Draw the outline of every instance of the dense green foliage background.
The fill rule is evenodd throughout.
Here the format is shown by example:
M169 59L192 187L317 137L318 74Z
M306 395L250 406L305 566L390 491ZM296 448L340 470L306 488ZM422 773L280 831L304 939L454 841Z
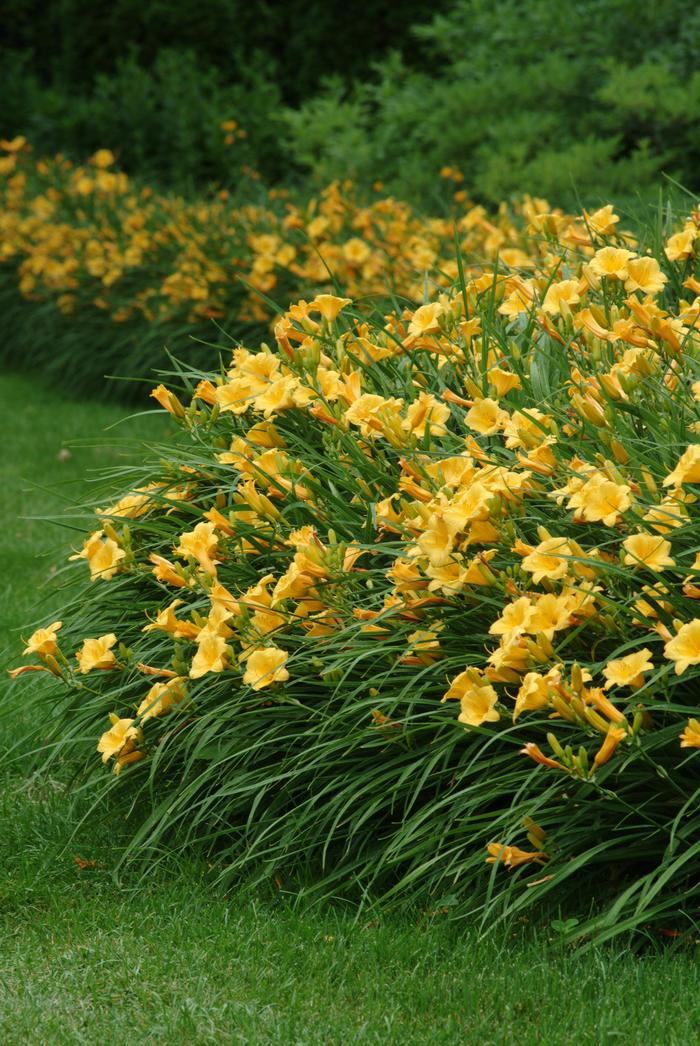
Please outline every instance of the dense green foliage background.
M317 92L325 76L336 75L347 81L365 78L389 46L400 49L407 64L420 62L421 43L412 32L412 24L426 17L426 6L418 0L406 0L399 7L375 0L353 6L335 0L311 3L295 0L279 4L264 0L204 0L195 6L181 1L141 3L130 0L84 6L73 0L46 4L33 0L7 0L2 4L3 42L0 49L6 83L2 120L4 134L24 133L44 152L73 151L80 156L104 145L116 150L124 167L180 188L190 182L231 181L242 162L255 164L271 180L289 177L289 157L282 139L282 107L298 105ZM248 133L248 141L233 154L224 145L218 122L235 117ZM429 11L444 10L448 0L437 0Z
M205 0L195 5L182 0L124 0L86 5L75 0L58 0L50 5L37 0L7 0L3 5L7 23L3 44L8 50L31 53L40 81L88 90L99 75L114 75L123 57L131 48L142 68L152 68L163 48L186 48L196 55L199 65L217 69L223 83L232 83L256 64L277 84L283 102L294 105L316 92L320 78L332 72L362 79L388 48L400 48L409 62L419 59L420 45L410 27L449 6L447 0L438 0L429 6L419 0L407 0L396 6L376 0L366 0L361 4L349 4L334 0L287 0L283 5L269 0Z
M563 6L552 0L495 0L458 0L429 24L414 29L426 51L422 68L411 69L397 53L388 57L369 82L356 82L348 93L337 80L287 118L302 160L324 180L343 171L360 178L380 174L396 191L429 194L436 166L455 163L462 169L468 188L479 197L495 202L516 192L530 191L568 203L577 190L584 196L624 196L657 183L662 170L697 188L700 153L700 8L684 0L673 0L663 5L637 0L585 0Z
M547 195L566 205L575 197L631 196L657 186L663 171L696 191L700 186L700 8L689 0L582 0L570 6L551 0L442 0L429 6L410 0L401 5L321 3L206 0L197 5L127 0L85 7L72 0L46 5L33 0L7 0L2 9L5 91L1 132L26 134L39 151L85 153L104 145L116 151L124 168L179 188L212 182L233 184L243 163L259 169L267 180L288 182L309 174L319 181L350 175L362 180L382 179L392 190L427 202L440 165L459 165L472 195L492 202L522 190ZM224 145L219 123L235 117L249 135L232 149Z

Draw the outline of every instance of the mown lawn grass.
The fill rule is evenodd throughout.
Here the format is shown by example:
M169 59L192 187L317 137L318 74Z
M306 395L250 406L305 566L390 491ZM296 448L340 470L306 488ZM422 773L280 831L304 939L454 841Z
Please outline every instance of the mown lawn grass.
M207 882L207 869L196 862L163 862L150 876L117 882L110 873L121 829L104 813L80 825L68 820L66 800L58 783L29 777L16 757L5 757L0 806L0 1040L4 1044L256 1043L307 1044L363 1043L598 1044L678 1044L696 1041L700 1013L700 975L694 942L634 954L621 946L582 953L561 947L552 925L522 926L479 940L475 928L450 922L441 914L415 911L357 919L350 910L296 910L285 897L242 892L217 896ZM127 454L138 454L138 440L163 433L162 417L135 418L115 431L135 441L129 449L87 447L80 441L116 438L105 430L123 416L124 408L66 400L30 378L10 375L0 378L3 472L0 488L0 624L6 656L19 654L19 632L60 605L60 591L48 584L54 564L62 564L71 534L34 517L55 515L93 496L100 468L113 468ZM21 706L25 678L11 688L2 684L0 751L7 752L29 724ZM96 865L80 869L75 857Z

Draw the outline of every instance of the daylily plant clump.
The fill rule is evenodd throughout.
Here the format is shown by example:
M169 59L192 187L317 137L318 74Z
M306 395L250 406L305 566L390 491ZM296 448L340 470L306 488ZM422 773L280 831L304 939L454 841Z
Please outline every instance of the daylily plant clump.
M227 190L192 202L135 184L117 168L114 153L101 148L84 165L76 166L66 158L36 159L23 138L0 142L0 261L16 263L20 294L33 301L53 300L68 316L90 306L103 310L118 324L138 314L150 322L186 317L193 320L225 318L235 303L239 317L268 322L274 314L261 295L293 296L309 289L328 290L337 282L353 297L401 295L420 299L427 273L433 284L448 286L456 277L453 218L422 217L403 201L381 196L378 184L363 204L352 182L333 183L302 206L291 201L286 190L257 188L257 204L237 205ZM504 206L495 216L470 203L464 190L456 190L454 203L463 256L479 264L500 254L506 264L528 267L537 245L521 218L546 207L543 201L528 200L511 211ZM444 169L444 181L452 183L455 171Z
M241 331L241 323L265 331L275 314L270 298L282 303L338 288L355 299L389 301L396 295L415 301L422 298L427 278L433 287L449 287L456 278L455 227L466 269L496 260L525 269L534 266L539 255L539 239L528 226L529 218L548 207L542 200L528 199L491 215L471 203L449 167L442 172L453 212L440 217L422 216L404 201L382 196L379 184L363 195L351 182L333 183L316 196L296 203L284 189L266 189L248 171L234 196L227 189L192 201L154 191L129 179L110 150L100 149L84 164L77 166L64 157L35 158L23 137L0 143L0 258L9 292L28 302L51 305L74 324L67 329L71 372L82 382L89 373L101 383L105 372L124 374L124 345L128 345L129 378L150 373L163 362L163 344L183 357L216 361L216 350L195 350L192 337L211 343L219 338L219 329ZM50 368L56 354L55 335L42 350L35 331L22 339L21 351L45 357ZM75 338L75 323L86 336ZM94 330L101 331L98 351Z
M383 196L378 182L363 204L353 182L333 183L302 205L292 202L286 189L256 187L257 204L237 205L227 191L192 202L138 185L117 169L114 154L103 148L78 167L66 158L36 159L23 138L0 142L0 260L17 262L20 293L31 301L55 300L64 314L77 316L91 304L119 324L139 314L148 321L224 319L235 305L237 317L267 322L274 315L263 295L289 298L309 290L332 290L336 281L352 297L400 295L421 299L427 273L434 285L447 286L455 279L454 224L456 220L462 254L479 265L500 255L505 265L528 267L534 243L521 219L546 206L543 201L531 200L493 215L469 202L464 188L453 191L455 214L447 218L424 217L404 202ZM445 167L443 181L452 185L456 173Z
M142 814L131 849L200 840L217 856L223 877L252 866L294 882L322 870L321 888L397 896L420 890L491 918L586 889L598 908L576 932L610 933L696 914L700 896L700 709L696 692L700 670L700 279L700 211L688 215L653 255L635 241L609 206L577 218L532 210L527 231L539 244L531 268L485 264L417 307L395 310L373 325L350 298L325 293L295 303L275 324L272 344L237 348L220 374L183 373L175 388L157 387L152 395L179 425L179 439L154 451L151 463L114 504L98 509L98 524L74 555L90 574L89 596L26 643L33 662L15 671L50 671L66 683L66 702L53 699L52 715L63 752L81 751L106 783L98 754ZM89 757L81 739L93 735Z

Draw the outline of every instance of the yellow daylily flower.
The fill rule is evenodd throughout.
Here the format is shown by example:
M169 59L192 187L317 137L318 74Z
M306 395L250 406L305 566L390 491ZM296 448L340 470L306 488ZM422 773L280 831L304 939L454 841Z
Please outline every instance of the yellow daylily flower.
M522 564L523 569L532 574L534 584L538 583L545 577L551 580L559 580L568 574L569 564L566 558L572 554L569 542L564 537L551 537L544 540L537 546L523 559Z
M562 306L570 306L580 303L579 280L564 280L556 283L552 283L548 289L542 304L542 307L545 312L552 315L560 315L563 311Z
M528 672L523 678L522 683L518 691L512 720L515 722L524 711L538 711L548 706L550 693L553 687L559 679L559 673L557 669L553 669L545 675L535 672Z
M516 846L507 846L493 841L486 846L489 856L485 859L486 863L502 863L506 868L513 869L527 863L533 862L541 864L547 859L547 854L542 851L526 851Z
M609 236L615 232L615 225L620 221L619 217L614 212L613 206L609 204L602 207L590 214L586 210L584 213L586 223L594 234L601 236Z
M286 682L289 678L289 671L284 667L289 657L286 652L273 646L253 651L246 659L246 668L243 678L243 682L250 686L254 690L259 690L271 685L276 682Z
M105 169L111 166L115 163L115 157L111 150L104 148L97 150L90 159L90 163L101 169Z
M426 432L435 437L445 435L447 431L446 423L450 416L450 410L446 404L442 403L432 394L421 392L418 398L407 409L405 418L403 422L403 428L421 438Z
M597 251L590 263L591 270L600 276L623 280L628 279L628 262L634 258L634 253L624 248L619 248L607 246Z
M117 643L117 637L113 632L94 639L86 639L83 643L81 650L77 652L76 657L81 675L96 669L111 669L119 666L111 648Z
M626 551L624 558L625 565L641 567L645 566L656 571L660 571L666 568L675 566L675 562L670 554L672 547L669 541L659 536L643 533L639 533L629 536L623 543L623 547Z
M698 235L698 230L691 226L689 226L681 231L672 235L668 240L665 247L665 253L668 259L673 262L686 259L692 254L695 241Z
M151 622L143 627L142 631L146 633L154 631L163 631L172 635L176 638L195 638L201 629L191 621L183 621L177 618L175 612L177 608L183 604L183 600L177 598L159 612Z
M643 257L629 260L627 267L628 276L625 282L625 289L630 292L640 291L646 294L656 294L662 291L669 278L662 272L657 259L650 257Z
M164 682L155 682L137 708L137 714L143 722L163 714L176 704L180 703L187 697L186 682L186 677L176 677Z
M194 679L199 678L209 673L218 673L224 671L229 664L231 652L224 637L205 627L199 633L197 637L198 650L192 661L189 676Z
M700 444L691 444L684 452L672 472L667 475L663 481L663 486L680 486L686 483L695 484L700 483Z
M603 674L606 678L605 689L615 686L628 686L636 689L644 683L644 673L653 670L652 653L647 647L623 657L610 662L603 668Z
M509 414L499 406L498 402L489 398L483 398L471 407L465 416L465 425L484 436L494 435L503 430L510 418Z
M54 655L58 647L57 632L62 628L63 621L56 621L51 624L43 628L37 629L29 638L24 649L24 654L36 654L41 657L47 655Z
M621 515L629 509L632 503L631 489L628 485L616 483L597 473L584 483L576 493L569 499L568 506L576 511L578 516L587 522L601 522L608 526L614 526L619 520Z
M80 559L86 559L90 570L91 580L109 580L114 577L126 555L125 551L121 548L113 538L107 537L102 530L93 533L87 538L81 552L69 557L73 560Z
M700 619L694 619L678 628L676 635L665 644L664 653L666 658L675 662L675 671L679 676L690 666L700 663Z
M684 730L680 735L681 741L680 746L685 747L700 748L700 722L696 719L690 718Z
M181 534L179 544L174 548L174 553L184 558L191 557L196 560L206 573L212 575L216 575L216 565L222 561L214 557L218 549L218 536L215 525L210 522L201 522L195 526L194 530Z
M168 560L154 553L149 555L149 561L154 564L152 573L158 580L176 587L186 587L187 583L183 577L178 573L174 565Z
M439 302L433 302L421 306L414 312L409 325L408 332L409 339L416 339L424 335L436 333L440 330L440 319L444 313L444 306Z
M521 378L517 375L500 367L495 367L488 371L488 377L491 384L495 387L497 396L500 397L506 396L512 390L522 388Z
M352 299L348 298L343 298L329 294L318 294L309 305L309 311L317 310L326 321L333 322L344 308L352 304Z
M140 729L134 726L134 718L120 718L114 714L110 714L111 726L100 738L96 749L102 756L103 763L107 762L112 756L127 755L134 749L136 742L140 740L142 736Z
M460 701L460 713L457 719L466 725L475 727L481 725L485 722L494 722L500 720L500 712L495 708L498 698L496 691L490 684L485 682L478 672L474 669L467 669L453 679L448 690L443 697L442 701L456 699Z

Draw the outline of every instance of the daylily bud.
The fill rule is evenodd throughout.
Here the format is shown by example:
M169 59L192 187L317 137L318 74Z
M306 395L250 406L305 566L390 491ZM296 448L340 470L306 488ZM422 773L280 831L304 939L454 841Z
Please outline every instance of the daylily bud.
M619 744L626 735L626 731L622 728L609 726L605 739L601 747L594 757L594 768L604 764L611 758Z
M150 396L155 399L162 407L175 417L179 419L184 419L186 414L185 408L176 395L168 390L162 383L150 392Z
M561 763L546 756L541 750L537 744L529 742L520 750L522 754L527 755L536 762L546 767L560 769L568 773L568 768Z
M629 455L620 442L615 438L613 438L610 443L612 451L616 459L620 464L624 465L629 462Z

